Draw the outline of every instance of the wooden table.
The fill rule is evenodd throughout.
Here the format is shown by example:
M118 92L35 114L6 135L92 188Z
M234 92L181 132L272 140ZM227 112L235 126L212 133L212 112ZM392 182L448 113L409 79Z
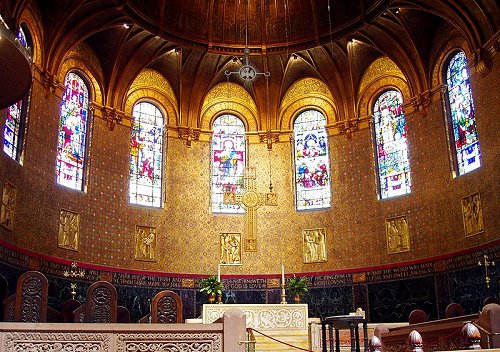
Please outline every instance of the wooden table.
M339 316L333 316L327 317L322 320L322 330L323 352L334 352L333 343L333 331L335 334L335 351L340 352L340 344L339 331L343 329L350 329L351 348L351 352L360 352L359 331L358 324L363 323L364 347L364 351L368 352L368 344L367 323L366 319L358 315L341 315ZM329 342L329 349L327 349L326 328L328 324L330 337Z

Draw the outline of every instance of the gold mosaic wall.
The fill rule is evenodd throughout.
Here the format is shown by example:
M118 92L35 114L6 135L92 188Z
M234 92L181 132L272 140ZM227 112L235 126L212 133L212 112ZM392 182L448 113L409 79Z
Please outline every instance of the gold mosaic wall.
M440 98L433 99L424 115L418 111L407 113L412 173L412 195L384 201L377 200L371 132L368 128L355 131L350 139L340 135L330 137L332 208L324 211L296 212L294 202L291 146L289 142L274 143L270 155L265 143L249 144L249 164L257 169L256 187L259 192L267 192L269 184L269 162L272 166L272 183L278 198L278 207L262 207L257 210L257 252L241 252L241 266L223 266L222 275L279 274L281 261L289 272L318 272L381 265L440 255L487 243L498 238L499 219L498 184L498 117L500 113L498 105L500 86L493 72L481 80L472 80L476 95L476 111L484 163L482 169L452 180ZM172 273L201 274L215 274L220 257L220 233L240 233L245 236L244 215L215 215L210 212L210 146L208 142L195 141L189 149L181 139L172 137L167 139L165 165L165 208L155 209L130 205L128 199L129 128L119 124L112 132L101 119L94 119L93 124L89 179L86 192L71 191L55 184L55 162L59 106L59 98L54 93L45 98L40 82L35 82L32 97L29 132L24 165L20 166L0 152L0 185L6 180L13 183L17 190L13 230L0 227L0 239L40 253L76 261L122 268ZM303 263L303 233L304 229L326 229L326 262ZM411 245L409 251L388 252L385 220L406 215ZM474 193L480 193L484 228L480 233L467 237L463 226L462 199ZM78 247L70 249L59 247L60 209L79 214ZM136 226L155 229L156 241L154 260L137 260ZM1 111L0 127L2 131L6 111Z

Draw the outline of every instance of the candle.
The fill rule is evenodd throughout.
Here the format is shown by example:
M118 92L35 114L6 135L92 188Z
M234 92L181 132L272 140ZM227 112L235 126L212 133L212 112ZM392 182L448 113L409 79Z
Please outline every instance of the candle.
M285 268L283 263L281 266L281 269L282 283L284 286L285 282Z
M221 270L220 266L220 262L218 265L218 280L220 283L220 268Z

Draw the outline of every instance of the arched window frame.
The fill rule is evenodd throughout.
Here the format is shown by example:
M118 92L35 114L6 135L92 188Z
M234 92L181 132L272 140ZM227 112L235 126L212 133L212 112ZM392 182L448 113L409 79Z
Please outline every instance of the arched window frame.
M326 129L327 119L324 113L316 109L309 108L301 111L295 117L292 124L294 140L294 151L295 201L297 211L318 210L327 209L331 207L331 189L329 149L328 136ZM299 130L298 124L301 124L300 119L307 118L307 114L311 115L316 114L315 118L321 117L322 122L310 121L311 124L315 123L319 123L323 126L318 126ZM308 170L314 168L314 172Z
M60 107L60 122L58 130L58 139L56 163L56 182L61 185L75 190L82 191L86 191L86 182L88 178L88 157L90 141L90 135L91 123L89 106L91 101L90 81L85 74L78 70L71 70L66 73L64 84L64 90ZM66 123L70 115L63 116L63 107L67 110L65 96L72 91L68 85L71 74L77 76L82 82L86 91L86 98L84 91L83 102L84 107L83 114L73 115L70 116L78 118L78 128L72 131L71 128L67 128L68 124L76 126L76 121ZM67 170L73 172L74 165L70 164L75 161L70 159L76 159L76 169L80 171L70 177L76 176L76 180L70 181L70 179L61 175L61 171L65 164L73 166ZM74 148L72 153L73 157L69 156L68 145L72 143L75 132L81 142L78 145L76 157L74 157L75 153ZM62 154L65 149L67 151L65 159ZM79 129L83 127L86 129L83 133ZM83 158L81 162L77 162L79 158Z
M28 124L29 110L31 95L31 87L28 94L21 100L8 107L6 121L4 126L3 141L3 150L8 156L22 165L24 160L24 156ZM19 27L17 38L22 45L29 51L31 51L33 46L33 42L31 34L26 24L22 23Z
M242 205L231 205L223 203L223 196L224 192L233 192L241 194L244 188L244 171L247 164L248 155L247 150L246 125L243 119L236 115L231 113L223 113L214 118L211 125L213 132L210 151L211 161L211 200L210 204L212 213L233 214L245 213ZM217 122L226 117L237 120L241 132L233 134L235 138L231 139L227 139L223 141L224 137L218 137L227 134L218 134ZM232 143L232 150L228 151L225 147L229 145L230 140ZM236 167L233 176L225 174L230 173L232 167Z
M392 88L380 92L373 101L372 109L373 113L373 131L374 151L376 170L378 195L379 199L390 199L396 197L403 196L411 193L411 169L408 145L406 118L402 109L403 101L403 95L399 90ZM395 147L399 149L399 154L403 153L402 159L399 159L398 163L399 169L394 173L383 170L386 165L382 165L381 160L384 155L380 153L383 149L383 132L379 128L378 116L382 115L377 109L377 105L381 103L383 97L391 92L395 92L400 100L397 109L397 115L391 114L390 118L385 125L388 126L385 132L390 140L389 142L396 142ZM397 141L404 137L403 143L398 146ZM387 162L388 165L387 170L391 167ZM391 153L396 154L398 150ZM394 136L399 136L396 140ZM402 126L401 121L405 123Z
M129 182L129 201L131 204L156 208L162 208L164 204L164 190L163 179L165 147L164 129L166 118L165 110L157 103L147 99L141 99L134 104L132 108L132 124L130 141ZM151 106L155 115L151 115L141 111L137 111L138 106ZM149 117L154 118L155 124L148 124L143 120ZM146 125L151 133L140 134L141 129ZM146 136L153 136L153 141L145 141ZM151 158L154 162L144 163ZM158 136L160 140L159 144L155 140ZM137 120L142 117L141 121ZM144 150L148 151L147 155Z
M455 50L449 56L443 70L443 81L447 86L445 101L446 101L446 125L448 132L448 144L450 149L452 173L453 177L463 175L480 168L482 163L480 146L475 118L474 104L472 94L472 89L470 83L470 76L467 64L467 59L465 53L461 50ZM451 79L450 74L453 64L457 62L461 58L465 61L460 73L460 75L454 74L461 82ZM460 89L461 93L453 97L455 91ZM464 109L468 112L465 114L460 114ZM460 106L460 100L466 102ZM460 113L456 108L461 108Z

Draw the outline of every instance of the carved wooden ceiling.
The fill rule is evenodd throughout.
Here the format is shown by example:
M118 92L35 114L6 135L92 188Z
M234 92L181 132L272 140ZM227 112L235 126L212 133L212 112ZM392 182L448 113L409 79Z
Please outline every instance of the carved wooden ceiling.
M266 111L266 103L270 106L271 126L264 126L269 122L262 120L259 129L277 128L276 116L280 101L293 82L306 77L318 78L327 85L339 107L340 120L357 115L358 90L363 73L374 60L385 55L400 68L409 84L413 97L431 88L431 72L437 53L450 37L459 37L469 53L478 52L497 33L500 26L499 2L487 0L247 0L213 0L0 0L0 14L12 28L16 28L27 12L33 14L39 31L41 50L40 70L56 74L70 51L83 44L94 51L99 68L94 74L101 85L104 105L122 109L128 88L140 72L146 68L153 68L166 77L178 98L182 126L196 126L203 98L211 88L227 79L223 72L239 69L245 42L245 24L248 19L248 42L251 50L250 61L257 70L270 72L269 86L264 79L258 79L250 86L245 87L254 100L260 112Z

